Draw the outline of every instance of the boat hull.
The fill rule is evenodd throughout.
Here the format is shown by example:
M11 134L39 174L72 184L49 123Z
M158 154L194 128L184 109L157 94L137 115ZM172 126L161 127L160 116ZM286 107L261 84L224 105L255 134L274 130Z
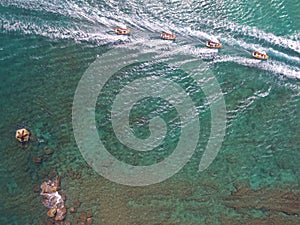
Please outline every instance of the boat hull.
M257 52L253 52L252 54L252 58L253 57L257 59L263 60L267 60L268 59L268 55L263 53Z
M208 42L207 40L206 45L208 48L212 48L217 49L222 48L222 44L217 42L209 41Z
M175 40L176 39L176 35L174 34L169 33L165 32L162 32L160 36L161 39L166 40Z
M130 34L130 29L128 28L124 28L118 27L114 29L115 33L119 35L126 35Z

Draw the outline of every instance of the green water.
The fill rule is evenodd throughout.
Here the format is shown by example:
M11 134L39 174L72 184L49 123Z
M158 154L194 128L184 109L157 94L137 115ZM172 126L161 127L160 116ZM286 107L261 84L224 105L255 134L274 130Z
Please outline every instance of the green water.
M33 190L46 179L58 173L62 179L62 192L67 195L67 208L74 206L79 199L82 203L75 214L68 213L66 220L74 224L82 212L92 211L95 224L255 224L255 218L270 224L270 218L275 217L294 224L300 223L298 215L289 215L279 210L264 208L256 208L251 205L244 207L232 207L226 199L239 185L248 184L251 190L270 190L299 193L299 166L300 154L299 150L300 110L299 86L300 70L299 14L300 6L298 1L232 1L185 1L152 2L134 1L17 1L0 1L0 95L1 112L0 205L0 224L42 224L47 221L46 209L41 202L41 197ZM117 139L111 125L111 105L121 88L136 78L156 76L170 79L178 83L191 97L198 111L200 135L195 151L187 164L176 174L163 182L143 187L131 187L112 182L95 172L82 155L74 137L72 121L72 109L76 88L81 78L94 61L117 47L132 48L136 46L163 54L173 54L172 49L180 56L187 55L204 61L218 82L223 94L227 112L226 131L222 145L216 158L204 172L197 171L211 132L211 117L210 101L205 94L186 73L163 62L151 62L130 65L112 77L97 100L95 112L99 137L115 158L132 165L151 165L162 161L170 155L177 144L182 127L175 106L162 99L150 98L141 100L133 107L129 120L134 134L141 139L149 138L149 119L159 116L167 123L168 132L165 140L152 152L137 152L127 147ZM25 126L36 138L24 146L15 139L15 130ZM114 27L125 24L133 30L130 37L118 36L111 32ZM161 30L169 30L177 34L176 42L164 42L158 39ZM207 39L217 39L223 43L223 48L217 51L204 48ZM250 57L253 50L265 51L271 58L267 61L257 61ZM44 161L37 165L31 160L35 157L41 157ZM45 147L55 150L52 155L45 155ZM274 196L270 200L271 205L280 204Z

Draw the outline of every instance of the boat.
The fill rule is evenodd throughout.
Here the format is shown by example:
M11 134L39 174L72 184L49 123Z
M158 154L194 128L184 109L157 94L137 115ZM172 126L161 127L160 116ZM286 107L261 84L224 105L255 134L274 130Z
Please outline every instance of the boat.
M130 34L130 30L131 29L127 28L118 27L114 29L115 33L119 35L126 35Z
M161 39L168 40L175 40L176 36L175 34L164 32L162 32L160 36Z
M211 41L207 41L206 44L207 47L212 48L222 48L222 44L218 42Z
M257 59L267 60L268 59L268 55L265 53L263 53L255 51L255 52L252 53L252 56Z

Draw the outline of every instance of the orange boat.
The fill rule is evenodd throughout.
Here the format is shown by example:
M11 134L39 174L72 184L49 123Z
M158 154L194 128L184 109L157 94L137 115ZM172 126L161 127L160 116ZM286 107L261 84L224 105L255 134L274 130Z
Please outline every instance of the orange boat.
M217 42L211 41L207 41L206 44L207 47L212 48L222 48L222 44Z
M255 52L252 53L252 56L257 59L267 60L268 59L268 55L267 54L255 51Z
M131 29L127 28L118 27L114 29L115 33L119 35L126 35L130 34L130 30Z
M162 32L160 36L161 39L168 40L175 40L176 36L177 35L165 32Z

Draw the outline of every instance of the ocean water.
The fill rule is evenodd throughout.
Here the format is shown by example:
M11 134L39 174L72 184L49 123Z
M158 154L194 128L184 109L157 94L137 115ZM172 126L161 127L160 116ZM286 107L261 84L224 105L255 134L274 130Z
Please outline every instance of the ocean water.
M66 207L73 207L79 199L81 203L75 214L67 213L66 220L76 225L81 214L92 211L94 224L116 225L137 224L149 225L168 224L190 225L195 224L300 224L299 152L300 110L300 5L299 0L241 1L134 1L66 0L0 0L0 111L1 115L0 200L0 224L47 224L48 218L39 193L34 192L45 179L60 175L62 182L62 192L67 196ZM158 164L169 158L182 139L181 135L193 120L200 134L189 132L183 146L193 151L180 168L159 183L143 186L128 186L108 179L111 174L101 175L95 169L97 152L87 156L79 146L88 139L79 136L74 125L74 99L83 77L94 73L91 69L99 59L103 69L97 68L107 77L114 66L125 64L121 69L112 74L106 82L89 80L91 86L86 86L83 91L88 94L102 85L102 89L95 101L95 109L88 108L89 96L83 98L81 108L94 112L95 125L99 139L114 158L132 166L148 166ZM123 89L137 79L144 79L138 86L153 84L145 92L153 94L130 105L133 94L138 88L129 87L129 92L121 98L120 103L131 106L129 118L119 123L117 129L113 124L114 118L119 117L122 108L115 108L114 103ZM183 90L193 103L193 107L186 107L190 116L186 123L181 122L183 118L175 103L187 103L179 98L174 91L167 91L172 101L161 98L169 86L155 86L159 79L165 79L177 84L177 90ZM210 144L218 153L207 169L199 172L199 164ZM116 135L126 122L136 138L133 147ZM25 126L32 134L32 141L22 146L15 138L16 130ZM144 141L154 135L153 142L159 143L150 151L137 151L138 139ZM165 132L159 133L163 129L154 129L159 135L155 136L151 130L152 119L160 117L165 123ZM135 51L140 61L126 64L120 53ZM224 135L214 133L214 122L226 117ZM128 26L131 30L131 36L121 36L114 34L113 29L118 26ZM264 51L270 56L266 62L251 58L252 51ZM169 31L178 35L175 41L160 40L159 36L161 31ZM224 47L219 50L205 48L206 40L219 40ZM212 108L221 96L224 101L226 111ZM184 62L190 68L200 68L193 78L191 70L176 65ZM129 177L133 170L129 169L120 180L130 183ZM167 174L167 166L155 175ZM35 157L41 157L42 163L33 163ZM86 118L80 118L78 123L85 125ZM46 154L48 148L54 150L52 155ZM142 173L141 181L149 182ZM220 92L214 93L214 87L219 87ZM111 168L115 160L105 166ZM180 164L178 158L174 165ZM157 55L149 59L150 54Z

